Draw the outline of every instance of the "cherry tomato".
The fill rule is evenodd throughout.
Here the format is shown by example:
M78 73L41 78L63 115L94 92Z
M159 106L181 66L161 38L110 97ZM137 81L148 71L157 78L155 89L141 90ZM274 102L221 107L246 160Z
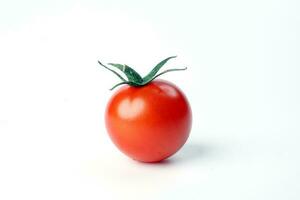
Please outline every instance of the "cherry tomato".
M167 158L174 154L183 146L187 139L191 130L192 116L191 109L187 99L181 90L176 86L169 82L161 80L154 80L146 85L141 87L137 87L126 85L117 90L108 103L105 114L105 124L110 137L116 146L125 154L135 160L146 162L158 162Z

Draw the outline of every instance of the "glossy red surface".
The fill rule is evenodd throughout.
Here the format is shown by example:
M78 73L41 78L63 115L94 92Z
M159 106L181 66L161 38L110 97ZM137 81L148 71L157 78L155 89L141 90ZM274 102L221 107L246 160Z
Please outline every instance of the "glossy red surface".
M123 86L112 96L107 106L105 117L106 128L112 140L121 151L133 159L144 162L158 162L172 155L182 147L188 138L190 132L192 120L192 113L188 102L184 94L173 84L169 82L161 80L155 80L145 86L141 87Z

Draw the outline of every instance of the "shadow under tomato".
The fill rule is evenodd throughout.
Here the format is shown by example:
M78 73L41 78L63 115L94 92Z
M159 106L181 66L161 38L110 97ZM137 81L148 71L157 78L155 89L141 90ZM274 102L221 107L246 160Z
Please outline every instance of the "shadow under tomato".
M188 163L193 162L212 161L218 159L223 159L222 157L226 150L224 145L225 145L224 141L222 142L218 141L217 143L210 142L212 141L193 141L188 142L176 153L172 156L166 159L159 162L155 162L151 163L141 162L134 160L134 162L140 164L140 165L157 167L174 166Z
M162 166L171 164L172 161L168 158L161 161L155 162L143 162L136 160L133 159L134 162L142 165L147 165L152 166L150 165L160 166L158 165Z
M182 163L202 161L213 161L217 159L223 159L224 154L226 149L224 147L224 142L220 142L214 143L210 141L203 141L199 142L195 141L195 142L186 143L179 152L169 159L175 164L176 163Z
M195 143L189 143L182 147L182 148L179 152L169 159L172 159L174 163L175 162L178 162L193 161L200 159L207 156L212 153L213 150L212 147L207 144Z
M164 160L157 162L148 163L136 161L134 161L142 165L153 166L163 166L161 167L172 165L182 164L190 162L195 162L201 160L212 160L219 156L220 156L221 152L222 152L219 145L216 145L208 143L203 142L199 143L195 142L190 142L192 143L187 143L174 155Z

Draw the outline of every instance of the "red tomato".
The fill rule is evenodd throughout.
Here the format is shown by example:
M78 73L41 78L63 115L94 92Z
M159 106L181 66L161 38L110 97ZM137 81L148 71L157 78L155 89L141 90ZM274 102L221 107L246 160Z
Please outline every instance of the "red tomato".
M144 162L158 162L169 157L179 150L183 146L187 139L191 128L192 116L191 110L187 99L180 89L173 84L169 82L161 80L155 80L144 86L140 87L135 87L127 85L121 87L111 98L107 106L105 117L105 123L110 137L117 147L126 155L136 160Z

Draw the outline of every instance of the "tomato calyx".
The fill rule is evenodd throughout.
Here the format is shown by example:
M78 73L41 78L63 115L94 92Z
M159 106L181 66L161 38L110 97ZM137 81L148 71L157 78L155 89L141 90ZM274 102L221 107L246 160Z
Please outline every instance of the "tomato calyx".
M125 64L123 66L122 64L110 63L107 64L119 70L125 75L127 79L123 78L119 73L103 64L99 61L98 62L99 64L113 73L120 78L122 82L118 83L109 90L112 90L117 87L121 85L126 84L136 87L140 87L145 85L149 83L156 78L161 75L172 71L177 71L186 70L187 68L188 67L182 68L174 68L163 71L159 73L157 72L171 59L176 58L176 56L172 56L163 60L156 65L146 76L142 78L138 72L137 72L132 68Z

